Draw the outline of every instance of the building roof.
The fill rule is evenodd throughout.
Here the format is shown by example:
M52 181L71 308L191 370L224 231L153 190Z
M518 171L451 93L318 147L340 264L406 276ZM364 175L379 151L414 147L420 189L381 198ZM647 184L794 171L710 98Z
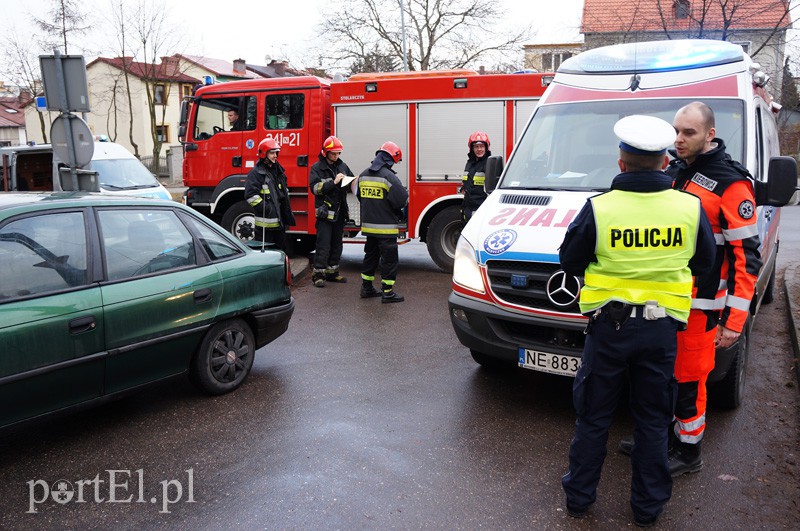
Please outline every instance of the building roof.
M260 65L248 64L246 66L247 70L254 72L261 77L268 78L300 76L305 76L310 74L305 71L299 70L289 67L287 62L272 60L268 65L264 66Z
M182 54L175 54L174 57L178 57L208 70L218 77L236 78L245 79L252 79L262 77L247 70L243 73L235 71L233 62L201 56Z
M724 17L720 2L713 0L584 0L584 6L581 27L581 33L605 33L663 31L665 26L670 31L691 31L699 29L700 25L706 30L720 30L725 29ZM772 29L776 27L788 29L791 25L791 18L788 13L788 0L740 0L731 3L726 11L729 22L727 30L761 30ZM676 19L674 5L679 2L688 3L690 17ZM735 14L729 15L735 8Z
M130 74L143 79L153 79L159 81L166 81L176 83L186 83L197 84L200 80L181 72L175 64L163 61L154 65L142 62L134 61L130 57L126 58L119 57L113 58L98 57L87 65L87 70L93 65L97 63L104 63L123 71L127 70Z
M5 97L0 99L0 127L25 127L25 120L23 107L29 100L16 97Z

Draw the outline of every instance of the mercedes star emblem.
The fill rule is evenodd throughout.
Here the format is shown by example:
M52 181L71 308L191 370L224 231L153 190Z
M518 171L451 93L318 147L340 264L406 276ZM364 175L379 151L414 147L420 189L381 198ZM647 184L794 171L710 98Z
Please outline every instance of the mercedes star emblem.
M557 307L564 308L571 306L577 301L580 294L581 283L577 277L568 274L562 270L556 270L549 278L546 285L546 292L549 300Z

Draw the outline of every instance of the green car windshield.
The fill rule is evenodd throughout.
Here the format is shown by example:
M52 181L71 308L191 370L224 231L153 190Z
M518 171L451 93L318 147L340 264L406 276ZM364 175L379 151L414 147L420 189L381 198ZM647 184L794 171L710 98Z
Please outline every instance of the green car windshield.
M619 142L613 131L613 126L620 118L635 114L645 114L661 118L671 123L677 110L692 100L680 99L627 100L601 101L546 105L539 107L520 141L513 157L509 162L499 189L607 190L618 173ZM717 136L726 143L728 155L744 164L742 149L745 127L743 101L730 99L701 99L715 111Z

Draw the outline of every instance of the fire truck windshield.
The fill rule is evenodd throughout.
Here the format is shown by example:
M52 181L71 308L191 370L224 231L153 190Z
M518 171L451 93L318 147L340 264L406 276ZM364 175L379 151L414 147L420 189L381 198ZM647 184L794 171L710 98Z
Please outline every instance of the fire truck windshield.
M630 99L614 101L590 102L574 102L542 106L537 109L508 164L499 188L512 189L607 190L619 170L617 163L619 152L613 126L622 117L643 112L663 119L670 123L678 109L692 100L680 99L661 99L647 100ZM715 112L717 136L723 139L732 158L746 164L742 150L745 129L743 101L728 99L704 99Z

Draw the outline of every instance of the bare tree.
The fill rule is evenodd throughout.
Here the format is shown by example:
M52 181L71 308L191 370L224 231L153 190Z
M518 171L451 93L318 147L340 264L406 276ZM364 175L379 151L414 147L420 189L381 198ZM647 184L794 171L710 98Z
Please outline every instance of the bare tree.
M33 21L43 34L41 45L43 49L51 50L57 47L61 47L64 54L69 54L69 46L72 38L83 34L89 29L88 17L80 8L79 0L51 0L51 6L45 18L33 17Z
M22 90L34 97L42 88L38 54L28 41L20 38L13 30L4 36L2 43L5 58L0 69L0 74ZM37 113L44 143L47 143L48 126L43 113Z
M336 16L328 18L322 23L321 34L326 36L323 45L325 58L337 65L357 66L374 62L375 56L392 57L403 65L403 34L401 20L402 8L407 40L406 65L408 70L424 70L465 67L493 53L517 51L530 32L529 28L508 32L499 32L488 30L499 23L504 13L497 0L343 0Z
M124 102L126 103L128 118L128 137L136 158L140 157L139 151L139 147L135 139L133 119L134 114L132 93L130 76L132 75L131 68L135 50L129 50L129 33L130 29L127 25L127 20L133 17L133 12L130 11L130 2L127 6L120 0L118 4L112 4L112 21L113 25L117 30L116 34L118 39L119 55L122 59L122 81L124 81ZM115 118L120 108L117 102L116 92L112 99L114 103L113 109Z

